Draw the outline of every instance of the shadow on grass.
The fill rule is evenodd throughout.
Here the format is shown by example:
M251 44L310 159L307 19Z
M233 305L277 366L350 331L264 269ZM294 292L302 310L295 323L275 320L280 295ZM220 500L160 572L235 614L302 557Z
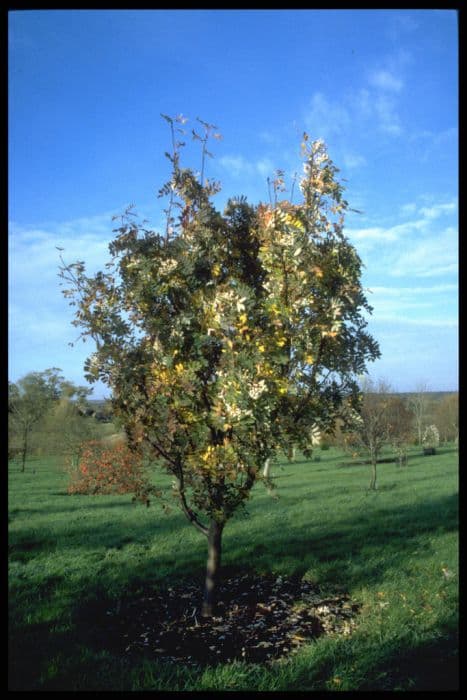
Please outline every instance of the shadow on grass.
M23 508L17 507L10 510L9 513L12 516L23 515L27 516L36 515L47 515L51 514L68 513L71 517L74 514L79 514L83 511L91 511L100 509L123 508L127 509L141 507L139 503L138 504L131 502L131 500L126 501L122 499L122 502L83 503L75 504L69 502L68 507L62 507L48 506L46 513L43 508ZM70 498L74 498L66 494L51 494L55 496L60 495L66 495Z
M445 639L438 641L431 641L420 645L415 648L399 649L388 652L384 659L371 669L371 676L381 679L362 684L358 690L364 691L377 689L386 690L441 691L454 691L459 689L458 641L455 634L451 634Z
M454 494L414 506L412 504L395 508L382 508L376 513L372 510L366 513L363 509L351 519L337 519L323 531L314 527L308 535L304 526L277 532L262 543L263 553L254 552L256 565L261 566L270 561L280 561L282 556L287 558L294 574L302 575L317 562L331 562L333 582L349 586L377 582L384 577L385 569L401 567L418 549L422 538L426 547L426 533L458 531L458 497ZM374 564L366 559L365 553L372 550L380 554ZM349 566L349 560L355 560L358 566Z
M427 550L431 547L426 537L428 533L457 531L458 498L455 494L418 504L357 511L353 517L337 519L330 525L323 526L298 524L277 525L270 531L253 518L243 524L238 520L236 532L231 537L227 526L224 541L224 575L249 572L273 571L285 561L290 575L303 576L312 566L321 569L321 584L337 585L348 590L352 586L375 584L385 577L387 570L404 569L420 548ZM42 590L38 579L37 611L55 596L61 598L70 627L68 631L60 631L47 623L31 623L21 615L21 602L14 606L16 614L15 624L10 627L12 638L12 689L34 689L40 686L39 677L46 664L65 649L70 656L84 646L99 652L105 650L113 653L106 620L107 610L116 605L116 597L131 598L153 588L188 579L202 585L206 552L206 541L200 536L197 544L180 554L180 550L156 555L143 551L140 559L119 560L117 572L111 562L90 573L84 570L81 578L70 580L66 576L46 584ZM153 542L155 536L164 536L189 527L177 513L144 524L104 522L96 532L95 522L88 525L74 524L72 532L62 534L60 541L36 530L13 535L13 551L26 562L34 551L43 552L50 549L75 547L77 551L112 546L117 548L129 542L140 544ZM406 663L423 667L425 650L418 648L411 651ZM121 504L96 504L99 509ZM404 669L405 657L400 662L400 668Z

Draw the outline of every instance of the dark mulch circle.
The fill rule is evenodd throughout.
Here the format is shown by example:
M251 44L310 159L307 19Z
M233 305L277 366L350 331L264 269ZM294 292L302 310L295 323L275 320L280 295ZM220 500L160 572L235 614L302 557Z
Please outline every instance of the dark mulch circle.
M342 593L324 595L315 584L305 581L272 576L245 574L224 580L219 586L219 601L215 617L206 620L200 616L201 586L186 583L125 602L106 612L108 633L112 635L112 646L125 656L142 655L187 665L214 665L239 660L260 663L267 663L292 654L302 645L324 634L350 634L356 625L356 616L359 606Z

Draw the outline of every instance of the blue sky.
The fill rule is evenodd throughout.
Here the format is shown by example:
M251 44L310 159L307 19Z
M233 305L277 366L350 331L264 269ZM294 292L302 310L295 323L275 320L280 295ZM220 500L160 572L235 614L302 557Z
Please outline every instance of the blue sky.
M85 260L90 273L104 267L113 226L111 218L130 204L156 228L162 226L163 201L155 195L169 174L164 152L170 148L169 132L159 113L187 115L193 128L197 117L217 125L224 138L213 146L215 158L209 161L207 176L222 180L221 204L230 195L246 194L251 202L268 200L266 178L278 167L291 175L300 168L299 143L304 129L314 138L323 138L346 183L346 196L351 206L364 212L347 217L346 232L365 264L363 282L374 310L368 327L380 344L383 357L368 367L371 377L387 379L397 391L409 391L423 381L433 390L457 390L458 382L458 59L457 13L452 10L106 10L14 11L9 13L9 376L14 381L28 372L59 366L68 379L84 385L83 362L93 348L88 344L67 345L76 338L72 310L59 291L57 246L63 247L66 261ZM199 154L189 146L186 164L199 169ZM96 399L110 392L98 384L94 392Z

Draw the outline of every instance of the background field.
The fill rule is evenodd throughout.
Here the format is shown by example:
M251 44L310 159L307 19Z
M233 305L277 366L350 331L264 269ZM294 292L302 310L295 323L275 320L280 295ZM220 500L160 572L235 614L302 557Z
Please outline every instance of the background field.
M335 448L315 451L320 461L297 458L296 463L275 465L278 499L271 498L260 484L255 487L247 514L238 513L225 529L223 562L225 573L272 572L285 575L298 574L325 587L345 589L362 606L357 630L351 637L321 638L305 647L294 657L271 668L238 663L204 669L188 668L143 659L131 665L114 651L105 627L105 611L118 601L155 587L163 588L181 580L199 581L201 591L207 544L176 509L165 515L157 504L148 508L131 503L131 496L67 496L67 477L59 458L30 459L23 475L15 462L9 465L10 690L45 690L395 690L444 690L457 688L458 506L458 453L453 444L439 448L436 456L424 457L413 447L407 469L390 463L380 464L378 492L368 493L368 465L341 466L350 459ZM155 480L168 481L161 474Z

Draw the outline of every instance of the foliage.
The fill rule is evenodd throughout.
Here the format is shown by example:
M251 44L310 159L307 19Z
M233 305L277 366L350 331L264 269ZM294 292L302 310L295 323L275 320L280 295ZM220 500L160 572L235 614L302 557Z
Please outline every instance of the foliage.
M80 444L96 436L94 421L85 416L88 405L87 400L92 390L87 387L78 386L64 378L57 367L42 372L33 372L20 379L17 385L10 383L9 400L9 434L11 450L22 455L23 465L27 454L56 454L65 455L76 465L80 451Z
M431 447L435 448L439 446L440 439L439 432L435 424L431 424L433 425L427 426L423 434L422 440L422 444L426 447Z
M68 487L68 494L124 494L129 493L133 494L142 492L148 484L142 459L127 447L123 445L119 445L112 448L104 447L97 440L89 442L82 446L78 467L71 471L71 481Z
M32 431L43 418L54 402L60 395L60 389L63 379L58 368L51 368L41 372L30 372L20 379L17 383L9 382L8 404L9 420L9 443L16 443L16 449L21 455L22 471L24 471L27 457L30 452Z
M391 396L388 401L387 406L388 434L389 441L396 450L398 457L400 467L407 463L407 447L410 442L412 433L411 427L412 421L412 416L405 402L399 396Z
M395 430L396 425L390 413L391 403L390 396L390 387L383 379L376 382L366 377L362 382L362 397L358 412L348 410L344 416L347 428L350 432L352 446L359 446L368 452L371 463L371 476L369 486L370 490L376 490L377 470L377 463L378 457L384 445L390 441L391 431Z
M205 135L193 134L202 144L202 175L181 167L179 134L185 119L165 117L172 132L171 177L159 194L169 196L165 234L155 233L136 221L134 212L127 209L109 247L111 258L106 270L88 278L83 261L61 267L61 277L70 285L64 292L77 306L75 324L96 341L96 351L86 363L88 381L101 380L111 388L114 412L124 424L132 447L147 445L175 480L180 505L187 518L219 551L222 529L231 516L247 500L266 460L287 444L308 447L311 426L324 429L332 425L345 396L354 402L359 391L355 378L380 351L367 331L363 311L371 311L360 282L361 260L343 232L344 214L348 207L337 173L322 141L310 142L305 133L302 144L304 174L300 181L301 203L278 199L285 187L281 172L273 181L274 200L269 204L250 205L244 197L229 199L222 214L211 202L220 185L204 179L206 143L214 128L201 121ZM212 566L219 565L219 552Z
M435 406L434 412L435 424L438 426L440 434L444 442L453 441L457 442L459 430L459 397L457 393L444 396Z
M422 445L422 438L423 428L426 423L427 416L429 408L428 391L428 386L425 382L421 381L417 383L414 393L410 395L408 405L413 417L413 423L418 444Z
M89 389L77 387L67 382L68 389L64 391L60 398L52 405L41 424L41 436L38 441L43 453L50 454L64 455L73 467L77 466L80 456L83 443L98 437L98 428L94 418L85 415L85 408L86 404L84 392L89 393Z

